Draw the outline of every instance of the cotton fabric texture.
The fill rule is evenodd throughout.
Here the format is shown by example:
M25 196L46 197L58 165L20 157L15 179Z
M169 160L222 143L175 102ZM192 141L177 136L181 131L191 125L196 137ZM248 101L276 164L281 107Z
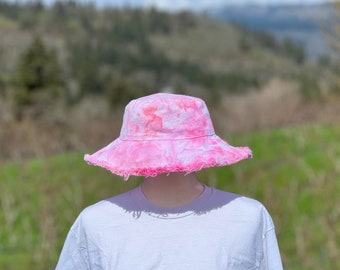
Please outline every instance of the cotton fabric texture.
M150 177L163 173L178 172L182 171L188 173L200 170L207 167L230 165L252 156L251 150L247 147L233 147L216 135L213 126L206 104L202 99L189 96L164 93L159 93L133 100L126 106L120 136L108 145L91 155L86 154L84 158L89 164L102 167L117 175L123 176L126 181L130 175Z
M125 270L137 269L142 270L186 270L190 269L201 270L282 270L282 265L274 228L273 221L264 206L258 201L234 194L207 187L201 195L189 204L174 208L163 208L155 205L146 199L140 187L130 191L102 201L83 210L73 225L66 239L56 270L68 270L81 269L102 270L106 269Z

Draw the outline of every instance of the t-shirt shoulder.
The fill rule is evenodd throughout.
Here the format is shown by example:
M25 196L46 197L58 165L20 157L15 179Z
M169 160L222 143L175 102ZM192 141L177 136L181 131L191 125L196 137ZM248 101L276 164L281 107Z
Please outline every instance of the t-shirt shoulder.
M131 197L131 190L124 193L105 199L102 200L98 202L88 206L81 211L80 215L83 219L87 219L92 220L95 218L100 218L101 216L105 216L109 215L114 216L115 214L120 215L124 209L123 210L123 205L125 206L131 204L130 195Z
M274 224L272 219L268 211L264 205L258 200L241 195L228 192L216 189L213 189L214 193L214 199L211 201L218 201L225 205L228 210L250 218L255 220L257 219L262 221L264 225L264 232L274 229Z
M264 205L259 201L255 199L251 198L241 195L229 192L224 191L217 189L213 189L214 196L214 200L223 201L229 201L231 205L232 204L234 203L238 205L239 207L247 209L251 209L259 211L262 211L262 209L265 209Z

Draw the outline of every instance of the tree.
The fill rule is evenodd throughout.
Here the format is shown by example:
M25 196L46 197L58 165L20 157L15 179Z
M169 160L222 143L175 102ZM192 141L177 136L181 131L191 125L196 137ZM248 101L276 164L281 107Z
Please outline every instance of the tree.
M287 38L283 41L282 45L282 49L285 55L286 55L291 58L298 64L302 64L306 58L305 51L302 45L297 44L292 41L291 39Z
M339 53L340 53L340 2L338 1L334 1L331 15L329 16L324 28L324 29L326 33L326 38L331 47Z
M340 81L339 77L340 63L340 7L340 1L334 1L330 7L330 10L326 20L323 25L323 30L327 41L330 46L333 50L333 54L331 56L328 60L327 66L324 65L323 72L323 76L326 80L328 85L330 85L330 90L335 93L340 93ZM323 60L325 64L325 59L323 59Z
M15 80L17 86L16 101L17 105L26 105L32 102L33 100L34 93L40 91L45 91L57 88L62 82L60 74L61 74L57 58L56 51L47 49L40 37L36 36L33 40L31 44L23 51L19 57L17 67L17 74Z

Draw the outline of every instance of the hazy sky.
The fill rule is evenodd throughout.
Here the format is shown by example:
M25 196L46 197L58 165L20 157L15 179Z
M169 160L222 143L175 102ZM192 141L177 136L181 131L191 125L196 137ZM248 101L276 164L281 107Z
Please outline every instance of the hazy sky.
M97 0L95 1L99 6L107 4L111 5L114 4L120 6L155 6L163 9L167 9L174 10L186 8L199 10L208 7L224 5L231 4L236 5L250 4L248 3L255 4L263 5L272 4L311 4L329 2L331 1L329 0L271 0Z
M99 6L103 6L107 5L112 6L140 6L144 7L153 6L163 9L172 10L186 9L201 10L208 7L216 7L216 6L232 4L234 5L253 4L265 5L270 4L311 4L329 2L333 0L76 0L76 2L82 3L86 3L90 2L95 3ZM28 2L25 0L6 0L9 2ZM48 3L53 3L53 0L43 0L43 2Z

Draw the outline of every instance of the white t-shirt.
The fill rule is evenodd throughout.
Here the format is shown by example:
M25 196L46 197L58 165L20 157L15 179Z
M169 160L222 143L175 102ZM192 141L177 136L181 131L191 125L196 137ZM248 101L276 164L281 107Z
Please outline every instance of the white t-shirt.
M67 237L56 270L79 270L86 269L97 270L101 269L110 270L148 270L152 269L169 270L247 270L282 270L282 265L272 219L262 204L255 200L207 187L201 195L194 201L181 207L171 208L164 208L156 206L146 199L140 187L130 191L100 202L84 209L73 225Z

